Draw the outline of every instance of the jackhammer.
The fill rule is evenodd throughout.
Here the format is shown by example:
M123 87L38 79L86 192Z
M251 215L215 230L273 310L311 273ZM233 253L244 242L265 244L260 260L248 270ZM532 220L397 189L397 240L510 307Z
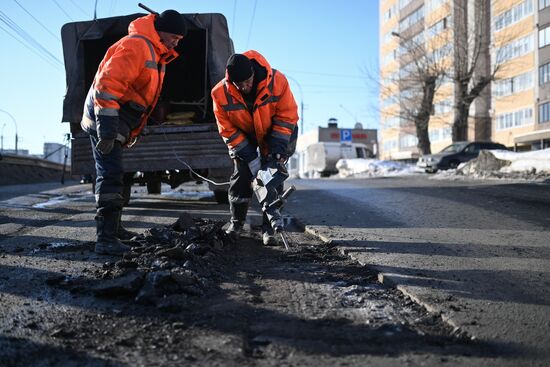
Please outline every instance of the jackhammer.
M268 221L275 233L279 234L287 250L290 250L284 229L284 222L280 212L286 200L295 189L293 185L279 195L279 188L283 186L284 181L290 176L283 162L273 160L266 163L263 167L258 170L256 177L253 182L253 190L262 208L262 212L267 216Z

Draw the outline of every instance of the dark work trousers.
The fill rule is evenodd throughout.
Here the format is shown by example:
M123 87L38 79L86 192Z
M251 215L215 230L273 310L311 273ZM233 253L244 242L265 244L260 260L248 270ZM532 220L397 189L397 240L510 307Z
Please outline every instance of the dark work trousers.
M91 132L90 137L93 155L95 161L96 175L95 197L99 215L103 210L112 211L118 211L122 210L124 201L123 194L123 177L124 175L122 153L122 145L117 139L111 152L107 154L103 154L96 149L98 138L96 132Z
M244 221L246 216L246 209L244 212L244 217L241 217L239 207L244 206L248 207L248 205L253 195L252 183L254 178L251 173L248 164L241 159L235 158L234 160L234 171L230 179L228 194L228 197L232 213L233 219L241 221ZM266 215L264 213L262 227L264 231L270 231L271 227ZM278 195L282 194L285 185L280 185L277 189ZM237 214L237 218L235 218L235 214ZM263 156L261 161L264 161Z

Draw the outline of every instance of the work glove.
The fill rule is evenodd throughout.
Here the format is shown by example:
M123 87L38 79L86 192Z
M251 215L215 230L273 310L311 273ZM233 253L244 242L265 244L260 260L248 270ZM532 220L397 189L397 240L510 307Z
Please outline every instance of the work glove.
M252 176L254 179L257 175L261 167L261 161L260 157L257 156L255 159L249 162L248 161L248 166L252 175Z
M284 154L280 153L275 153L277 154L269 153L267 159L269 161L274 161L281 164L285 164L287 162L288 158L288 156Z
M102 139L100 138L96 146L96 148L101 154L106 155L110 153L114 147L115 139Z

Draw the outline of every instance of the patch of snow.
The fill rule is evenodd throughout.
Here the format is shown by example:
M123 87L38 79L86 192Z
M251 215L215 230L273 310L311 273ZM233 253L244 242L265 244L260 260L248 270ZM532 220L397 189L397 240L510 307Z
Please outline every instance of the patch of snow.
M482 151L476 159L461 164L455 169L444 170L430 176L431 179L462 180L467 178L482 179L501 179L517 181L544 181L550 179L550 148L542 150L523 152L515 152L504 150L492 150ZM425 174L423 170L419 169L416 165L399 162L373 159L340 159L336 164L339 174L333 177L344 178L353 178L395 176L419 174Z
M542 181L550 179L550 149L525 152L516 152L501 150L493 150L481 151L477 158L462 164L455 170L441 171L432 177L435 179L458 179L466 177L480 179L500 179L526 181Z
M75 201L81 199L78 197L69 197L65 195L61 195L61 196L54 197L49 200L48 201L39 203L32 205L33 208L41 209L53 206L67 202Z
M411 164L394 161L372 159L354 158L352 159L341 159L336 163L336 167L338 170L338 177L370 177L391 176L410 175L420 173L422 172L413 164Z

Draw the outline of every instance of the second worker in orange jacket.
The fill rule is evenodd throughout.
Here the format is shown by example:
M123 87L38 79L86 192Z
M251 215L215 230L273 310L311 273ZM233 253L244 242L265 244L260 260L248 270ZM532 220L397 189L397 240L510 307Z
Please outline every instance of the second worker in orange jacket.
M228 147L230 156L234 159L235 168L230 180L229 199L231 214L231 222L227 231L233 238L237 238L245 222L249 204L253 193L252 182L261 166L273 160L284 162L293 154L296 145L298 116L296 103L286 78L280 71L273 69L264 57L256 51L252 50L232 55L227 62L226 75L212 90L213 106L219 132ZM265 245L274 243L273 233L264 213L263 240Z

